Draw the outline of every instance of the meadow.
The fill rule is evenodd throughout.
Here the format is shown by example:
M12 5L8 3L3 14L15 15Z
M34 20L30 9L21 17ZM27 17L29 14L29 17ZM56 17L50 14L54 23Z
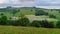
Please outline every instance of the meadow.
M0 26L0 34L60 34L60 29L52 28L40 28L32 27L28 27L16 26Z

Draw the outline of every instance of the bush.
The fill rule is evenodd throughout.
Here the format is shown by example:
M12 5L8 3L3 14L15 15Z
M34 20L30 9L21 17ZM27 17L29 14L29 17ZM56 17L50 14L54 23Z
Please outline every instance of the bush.
M9 25L18 26L28 26L29 22L29 19L27 18L22 18L18 20L9 20Z
M31 26L36 27L41 27L40 23L41 22L36 20L32 22L31 25Z
M49 28L53 28L54 26L53 22L49 22L46 20L44 20L40 21L36 20L31 23L30 23L29 19L24 16L25 15L21 16L22 17L18 20L8 20L6 16L2 15L0 19L0 25L7 25L20 26L30 26L28 25L35 27L42 27ZM58 21L58 24L57 22L56 27L60 28L60 21Z
M50 18L55 18L57 17L53 15L49 15Z
M49 22L49 26L50 24L49 28L54 28L55 26L54 27L54 22Z
M60 21L58 21L56 25L56 28L60 28Z
M36 20L32 22L31 25L31 26L35 27L39 27L50 28L54 28L54 26L53 22L49 22L46 20L38 21Z
M18 25L16 21L17 20L8 20L8 24L7 25L17 26Z
M0 21L0 25L7 25L7 17L5 16L1 16Z
M20 21L20 25L23 26L27 26L29 23L29 19L24 17L25 18L22 18L18 21Z
M47 20L43 20L41 25L43 26L41 27L49 28L53 28L54 26L54 25L51 21L50 24Z
M48 13L42 10L36 10L35 15L37 16L44 15L48 15Z

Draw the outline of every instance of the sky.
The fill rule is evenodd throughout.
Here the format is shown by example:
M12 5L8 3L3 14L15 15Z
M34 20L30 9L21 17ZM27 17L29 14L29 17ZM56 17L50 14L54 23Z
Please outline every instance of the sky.
M50 8L55 9L53 8L60 9L60 0L0 0L0 7L13 6L35 6L39 8L41 7L42 8Z

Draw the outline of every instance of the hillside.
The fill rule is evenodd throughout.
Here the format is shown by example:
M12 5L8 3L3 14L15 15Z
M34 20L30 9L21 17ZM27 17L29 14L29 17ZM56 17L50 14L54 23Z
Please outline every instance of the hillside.
M42 8L30 7L21 7L17 8L13 7L9 7L5 8L0 8L0 34L60 34L60 29L57 28L60 28L60 12L57 8L56 10L54 9L46 9Z
M40 17L40 16L43 16L45 20L45 18L47 18L48 15L48 19L54 18L53 19L57 19L57 20L60 20L60 16L59 15L60 15L60 11L58 11L58 9L45 9L45 8L36 8L36 7L20 7L20 8L15 8L15 7L7 7L7 8L2 8L2 9L0 9L0 15L2 13L7 16L9 18L15 16L15 17L19 17L22 13L23 15L36 15ZM53 16L53 17L49 17L49 16ZM44 16L43 16L44 15Z

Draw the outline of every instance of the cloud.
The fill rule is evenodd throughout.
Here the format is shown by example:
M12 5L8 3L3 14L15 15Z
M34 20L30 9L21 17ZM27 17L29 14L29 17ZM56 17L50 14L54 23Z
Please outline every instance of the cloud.
M60 9L60 6L35 6L38 8L43 8L54 9Z
M0 0L0 4L7 3L8 3L8 0Z
M20 0L0 0L0 4L5 4L3 3L8 4L16 4L27 3L34 3L36 1L32 0L26 1L28 0L24 1Z
M52 8L52 6L55 6L55 9L56 8L60 6L60 0L27 0L29 1L25 0L21 1L23 0L0 0L0 7L3 6L41 6L45 7ZM54 8L54 7L53 7L53 8Z
M38 6L60 6L60 0L40 0L36 3L37 5Z

